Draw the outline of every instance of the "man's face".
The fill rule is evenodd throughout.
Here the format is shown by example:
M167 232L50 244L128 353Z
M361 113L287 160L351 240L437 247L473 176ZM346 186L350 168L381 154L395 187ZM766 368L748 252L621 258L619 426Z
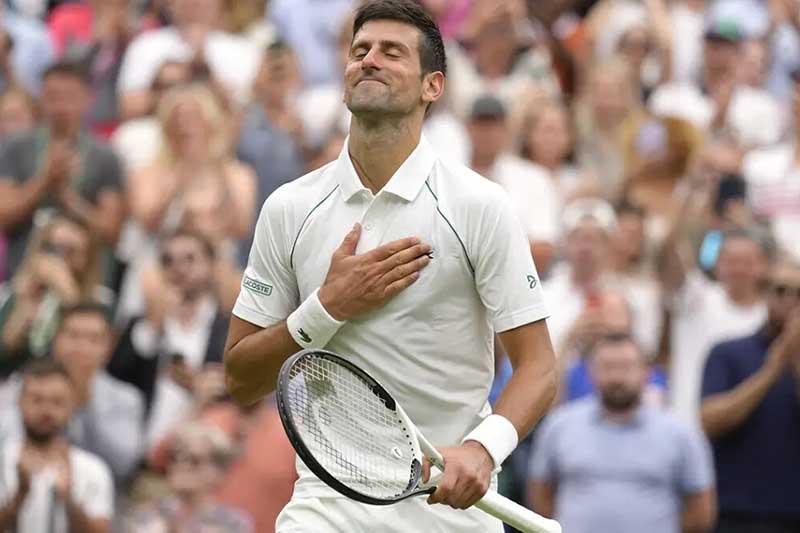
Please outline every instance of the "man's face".
M54 133L58 134L71 132L78 128L87 109L89 100L88 89L81 80L74 76L62 74L51 74L45 78L43 83L41 103L43 117Z
M208 443L201 439L191 438L176 443L173 448L169 468L168 479L171 489L180 495L192 495L209 493L214 488L220 476L220 469L214 460L211 447Z
M594 267L599 268L605 260L605 251L608 245L608 237L602 228L596 223L590 220L583 220L567 235L567 253L568 259L571 265L582 265L586 266L590 265Z
M91 244L89 234L82 228L69 220L63 220L53 226L44 244L49 251L58 255L65 261L70 270L75 277L81 277L88 268Z
M103 317L93 312L70 314L63 322L53 342L53 356L60 361L77 380L81 380L93 375L97 369L104 365L111 351L112 345L111 332L107 322Z
M423 104L423 93L426 83L422 76L419 51L420 35L418 30L412 26L395 21L383 20L376 20L365 23L354 37L345 71L344 101L354 115L408 115Z
M36 442L45 443L60 434L66 426L71 416L74 402L74 392L71 384L63 375L53 375L45 376L29 376L25 378L20 398L20 409L25 430L27 436Z
M300 72L295 55L289 49L285 50L268 51L263 60L254 85L255 92L260 98L276 105L285 104L290 94L300 86Z
M494 160L502 152L506 145L508 137L508 127L504 117L499 117L495 118L482 118L472 119L467 125L467 130L470 140L474 157L483 160Z
M767 268L767 260L759 244L748 238L740 237L728 237L723 243L716 268L719 281L728 289L755 289L763 281Z
M786 264L776 266L770 274L769 285L769 291L767 300L770 323L780 328L791 315L800 315L800 268Z
M591 373L593 381L604 406L611 411L624 411L638 404L647 380L647 373L646 366L638 349L634 344L628 341L606 342L597 348L592 356Z
M707 76L715 77L732 74L737 58L739 51L739 44L728 41L710 38L706 38L704 48L704 64Z
M172 285L179 288L186 294L196 294L206 290L212 285L213 265L212 261L208 256L203 246L197 239L186 236L181 236L172 239L166 243L162 256L162 264L167 281Z

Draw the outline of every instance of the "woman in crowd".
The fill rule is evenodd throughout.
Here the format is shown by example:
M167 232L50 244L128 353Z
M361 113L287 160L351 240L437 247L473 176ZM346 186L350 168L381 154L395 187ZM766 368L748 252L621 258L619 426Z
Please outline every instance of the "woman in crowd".
M96 300L109 304L111 299L107 290L100 286L100 255L87 227L76 219L63 215L55 215L53 219L45 224L31 242L21 267L0 296L0 373L7 375L18 368L33 356L41 356L46 353L57 326L61 309L81 301Z

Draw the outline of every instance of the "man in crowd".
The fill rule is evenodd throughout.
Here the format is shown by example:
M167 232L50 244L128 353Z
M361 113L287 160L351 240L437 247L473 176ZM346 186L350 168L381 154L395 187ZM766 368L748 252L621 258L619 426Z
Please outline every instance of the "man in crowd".
M768 318L764 327L752 335L722 343L714 347L707 362L703 378L702 425L712 442L720 497L720 517L717 533L786 533L800 531L800 483L796 474L800 471L800 267L797 263L781 262L774 267L770 275L767 300Z
M537 512L558 519L566 533L612 532L616 533L705 532L712 528L715 512L714 478L708 446L701 434L673 417L666 411L641 405L642 394L647 378L647 368L640 350L629 336L615 335L604 338L596 345L592 355L591 373L600 397L576 401L552 413L541 429L531 464L531 483L532 505Z
M138 465L142 451L141 438L144 413L144 402L141 393L132 386L110 376L104 369L113 349L113 333L106 309L102 306L94 304L80 304L65 311L53 342L52 355L65 369L72 382L74 405L72 415L67 424L67 436L72 444L99 456L109 465L116 481L120 484L128 479ZM24 414L14 405L8 405L0 415L0 440L21 436L24 430ZM19 381L16 390L22 388Z
M68 63L57 63L47 69L43 76L42 108L43 126L6 143L0 153L0 227L9 240L8 271L15 272L20 263L37 214L41 208L58 208L85 222L96 237L110 245L116 241L124 216L123 198L120 191L123 179L119 160L109 147L92 138L83 128L82 122L90 102L88 77L81 67Z
M162 244L160 281L145 284L146 311L144 316L134 319L123 335L109 367L112 375L139 388L144 393L148 407L147 426L147 447L152 446L173 429L175 425L192 411L194 379L196 373L204 364L221 362L227 331L227 318L221 309L213 285L215 254L212 244L201 235L187 230L181 230L168 237Z
M113 508L113 482L108 468L97 456L70 445L62 435L77 403L77 391L66 368L60 363L51 359L40 359L31 364L24 373L19 404L25 431L24 439L3 442L0 475L0 531L64 533L72 532L91 533L103 533L108 531Z

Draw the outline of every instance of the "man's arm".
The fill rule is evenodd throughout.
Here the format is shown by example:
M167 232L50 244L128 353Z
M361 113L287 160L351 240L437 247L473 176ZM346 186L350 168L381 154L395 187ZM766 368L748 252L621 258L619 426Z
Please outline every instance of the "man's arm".
M9 502L0 508L0 532L13 531L16 525L18 516L26 496L17 492L9 501Z
M550 408L556 395L557 385L556 359L545 321L539 320L498 334L513 368L513 375L495 404L494 412L508 419L514 425L520 438L524 437Z
M714 526L717 509L716 492L712 487L708 489L697 493L687 495L684 499L684 509L682 519L682 529L683 533L705 533L711 530Z
M80 506L69 497L65 500L65 508L69 525L69 531L72 533L108 533L110 524L109 518L92 517L88 516Z
M556 484L550 481L538 480L534 480L529 483L529 506L537 513L550 518L554 517L556 494L557 488Z
M31 218L43 196L50 189L50 181L44 176L36 176L22 183L18 183L7 177L0 178L0 229L7 231L11 230L19 224Z
M748 419L770 389L781 376L800 347L800 321L796 321L792 327L795 331L787 331L772 343L765 362L758 371L730 390L717 392L709 395L701 402L701 421L703 429L709 438L715 438L735 430ZM705 390L709 385L709 380L713 380L715 373L720 370L716 367L720 364L721 354L712 352L707 365L704 386Z

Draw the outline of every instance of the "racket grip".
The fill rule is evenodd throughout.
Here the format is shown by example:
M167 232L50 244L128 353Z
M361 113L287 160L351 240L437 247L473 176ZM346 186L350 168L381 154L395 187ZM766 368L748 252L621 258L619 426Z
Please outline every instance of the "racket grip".
M505 523L514 527L523 533L563 533L560 524L556 521L539 515L490 489L474 506L479 509L499 519Z

